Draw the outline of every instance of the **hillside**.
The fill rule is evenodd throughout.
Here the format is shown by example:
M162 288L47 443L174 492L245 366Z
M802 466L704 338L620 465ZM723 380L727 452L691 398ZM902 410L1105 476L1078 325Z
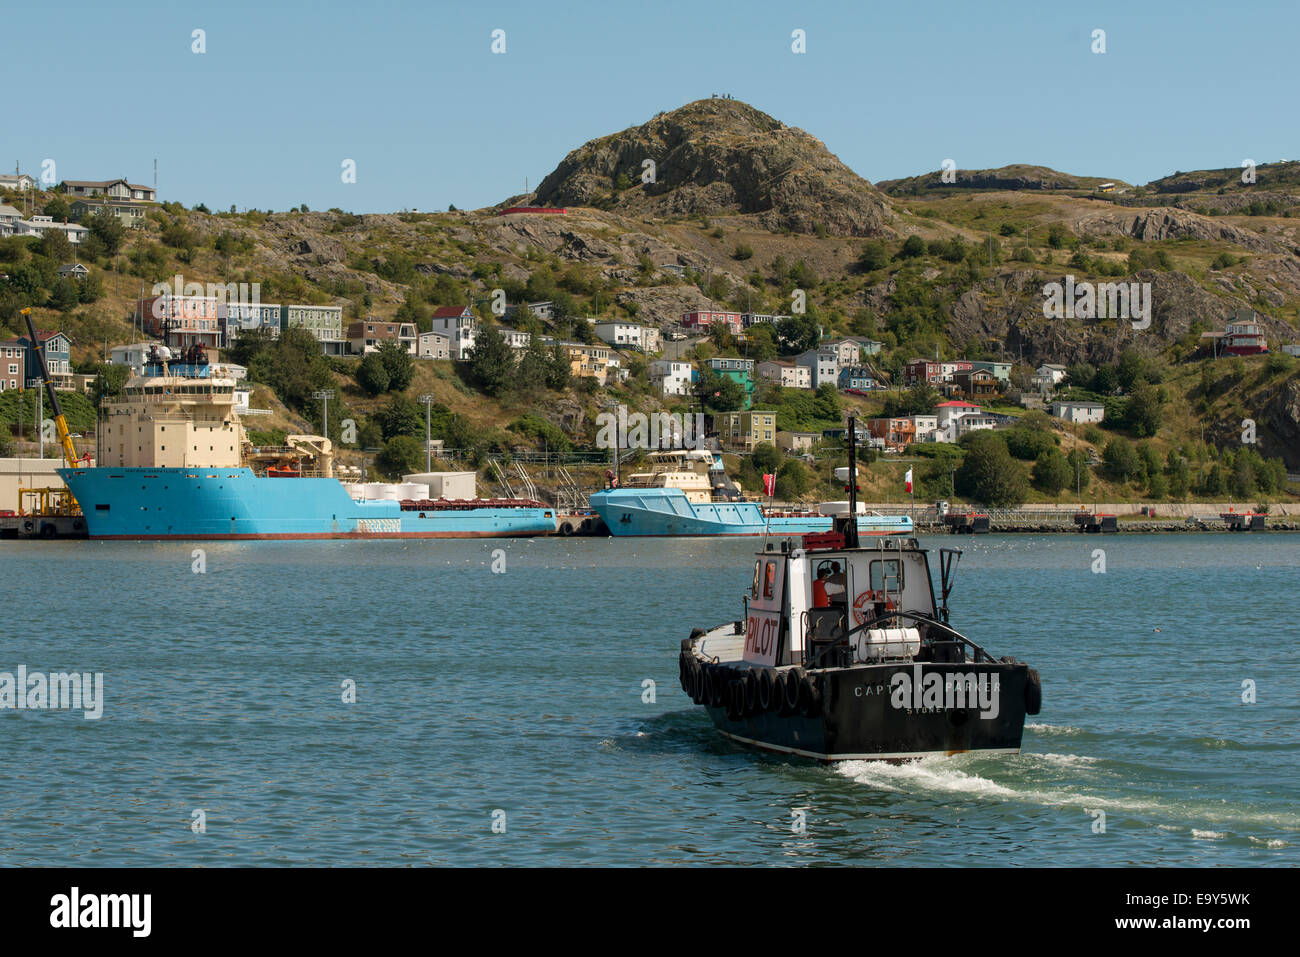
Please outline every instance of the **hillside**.
M956 187L936 182L938 173L873 186L834 157L818 140L738 101L710 98L577 147L530 194L503 203L565 206L565 215L500 214L502 208L423 214L354 215L342 210L217 212L165 203L114 249L93 241L74 253L92 272L93 294L68 298L39 239L0 238L0 323L16 334L18 307L35 302L40 326L66 330L75 340L73 359L84 369L102 358L105 346L130 341L135 297L158 281L258 282L262 302L332 303L344 307L345 318L401 318L427 330L433 306L471 304L488 325L491 290L502 289L510 303L554 300L559 316L532 328L562 337L591 336L583 316L635 318L671 331L684 311L711 307L790 315L795 290L806 294L807 311L741 345L724 335L669 346L695 360L719 352L760 358L797 353L823 335L858 334L885 344L877 366L897 379L906 361L919 355L1012 361L1014 382L1024 385L1038 363L1115 365L1127 352L1142 356L1169 396L1159 447L1189 450L1204 438L1229 449L1242 416L1259 420L1261 450L1300 471L1300 382L1289 357L1247 359L1231 377L1226 365L1198 357L1199 333L1219 328L1235 309L1254 308L1273 346L1295 341L1300 298L1300 218L1290 214L1300 189L1293 163L1260 166L1257 187L1288 199L1250 210L1253 193L1226 180L1231 170L1181 174L1103 197L1094 188L1105 181L1023 164L958 174ZM611 399L640 409L681 408L683 400L652 395L641 358L627 353L630 382L604 390L525 383L491 396L450 363L422 363L404 399L428 392L490 449L543 448L542 437L506 427L533 413L578 447L593 442L595 414ZM1046 319L1043 287L1068 275L1078 280L1150 283L1153 323L1141 331L1113 319ZM348 414L376 422L395 397L360 390L353 358L316 364L338 393L331 421ZM319 414L313 402L288 401L278 424L305 429ZM655 162L655 182L641 182L644 159ZM37 194L37 209L63 202L56 194ZM1205 383L1234 380L1221 394Z

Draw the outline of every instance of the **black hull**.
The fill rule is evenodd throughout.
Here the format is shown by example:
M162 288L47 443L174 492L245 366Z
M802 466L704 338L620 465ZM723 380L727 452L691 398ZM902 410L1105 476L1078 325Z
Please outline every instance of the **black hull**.
M761 749L825 761L856 760L904 761L971 751L1019 753L1027 707L1028 667L1019 663L921 663L924 674L985 676L986 683L997 677L996 707L990 705L983 714L978 707L895 707L890 691L895 673L915 674L913 664L900 663L828 669L809 673L820 689L819 713L782 715L774 709L762 710L737 718L729 717L728 707L705 705L717 729L732 740Z

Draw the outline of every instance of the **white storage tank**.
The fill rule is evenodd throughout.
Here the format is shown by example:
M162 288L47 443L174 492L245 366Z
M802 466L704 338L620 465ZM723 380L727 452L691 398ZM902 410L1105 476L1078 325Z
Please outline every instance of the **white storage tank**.
M920 651L920 638L919 629L912 627L905 628L874 628L859 632L851 639L853 648L853 662L859 663L891 659L909 658L915 656Z
M414 482L404 482L398 486L398 492L400 500L405 501L422 500L430 498L430 489L428 485Z
M429 490L429 497L433 499L451 499L464 500L477 498L476 472L429 472L403 475L403 482L427 485Z
M849 512L849 501L831 501L822 503L820 507L821 514L825 516L831 516L844 515ZM865 514L867 510L865 503L857 502L857 515Z

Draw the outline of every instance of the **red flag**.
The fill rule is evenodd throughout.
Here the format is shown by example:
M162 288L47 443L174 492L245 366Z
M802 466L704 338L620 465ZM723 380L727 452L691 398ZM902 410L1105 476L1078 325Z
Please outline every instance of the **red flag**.
M764 488L765 492L770 498L774 496L775 480L776 477L774 473L764 473L763 478Z
M905 477L906 491L910 493L912 491L913 481L912 470L910 466L906 473Z

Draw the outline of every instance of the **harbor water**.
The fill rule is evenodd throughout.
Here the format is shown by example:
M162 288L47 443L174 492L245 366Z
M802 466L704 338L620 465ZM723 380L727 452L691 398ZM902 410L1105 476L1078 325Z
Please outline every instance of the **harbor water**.
M739 618L758 540L678 539L202 543L0 542L7 623L0 635L0 671L103 673L102 717L69 710L0 709L0 726L9 756L0 802L0 865L1047 865L1297 865L1300 861L1300 663L1294 599L1300 577L1300 534L931 537L922 544L964 548L952 600L952 624L993 653L1025 660L1042 673L1043 712L1029 719L1020 756L955 755L900 765L852 762L834 767L755 753L725 742L677 686L677 650L692 628Z

